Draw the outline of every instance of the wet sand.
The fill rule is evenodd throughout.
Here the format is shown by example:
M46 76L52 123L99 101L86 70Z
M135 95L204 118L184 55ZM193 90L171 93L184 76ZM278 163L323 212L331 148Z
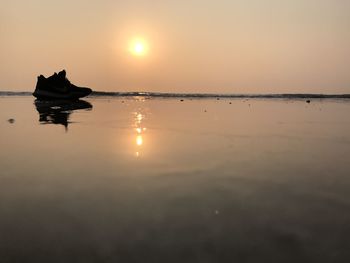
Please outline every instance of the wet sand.
M350 100L313 100L309 104L303 99L197 99L125 97L115 98L104 97L90 98L78 103L35 103L32 97L0 97L0 262L250 262L350 262Z

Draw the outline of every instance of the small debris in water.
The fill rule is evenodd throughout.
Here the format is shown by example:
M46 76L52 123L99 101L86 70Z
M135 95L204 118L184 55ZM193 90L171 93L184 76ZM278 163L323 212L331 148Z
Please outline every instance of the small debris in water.
M232 104L232 102L229 102L229 104Z
M220 100L220 98L217 98L217 100Z
M308 100L305 102L309 103L312 101Z
M121 102L124 103L124 101Z
M204 112L207 112L207 110L204 110Z
M15 119L11 118L7 120L9 121L8 122L11 124L13 124L15 121Z
M179 101L183 102L185 100L182 99Z
M219 211L217 210L215 210L215 214L218 215L219 213Z

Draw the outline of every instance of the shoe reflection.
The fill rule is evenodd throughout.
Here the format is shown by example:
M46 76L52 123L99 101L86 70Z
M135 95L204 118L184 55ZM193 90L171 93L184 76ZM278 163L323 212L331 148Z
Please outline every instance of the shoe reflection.
M71 123L69 120L71 113L76 110L80 110L84 109L86 110L90 110L94 107L89 102L82 100L71 101L57 100L35 100L34 104L39 114L39 122L42 124L60 124L64 126L67 132L69 123Z

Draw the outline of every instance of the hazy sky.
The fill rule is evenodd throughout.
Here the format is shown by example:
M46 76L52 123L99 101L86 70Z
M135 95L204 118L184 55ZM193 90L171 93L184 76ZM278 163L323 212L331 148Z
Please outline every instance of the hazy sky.
M68 76L74 83L88 86L96 90L131 91L193 92L252 93L314 92L327 93L350 93L350 1L346 0L200 0L154 1L136 0L121 1L115 0L55 0L0 0L0 90L33 90L37 74L49 75L64 68L68 71ZM147 43L148 53L141 57L132 55L128 49L133 38L142 38Z

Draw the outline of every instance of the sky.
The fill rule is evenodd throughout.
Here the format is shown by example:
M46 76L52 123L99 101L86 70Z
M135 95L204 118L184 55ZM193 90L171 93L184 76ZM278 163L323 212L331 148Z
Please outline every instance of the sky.
M350 1L342 0L180 0L173 1L162 0L130 0L126 1L110 0L89 1L85 0L0 0L0 91L30 91L34 89L37 76L41 74L48 76L63 69L67 70L68 78L75 84L102 91L201 92L206 93L350 93ZM145 54L138 55L130 51L130 47L135 39L140 39L146 50Z

